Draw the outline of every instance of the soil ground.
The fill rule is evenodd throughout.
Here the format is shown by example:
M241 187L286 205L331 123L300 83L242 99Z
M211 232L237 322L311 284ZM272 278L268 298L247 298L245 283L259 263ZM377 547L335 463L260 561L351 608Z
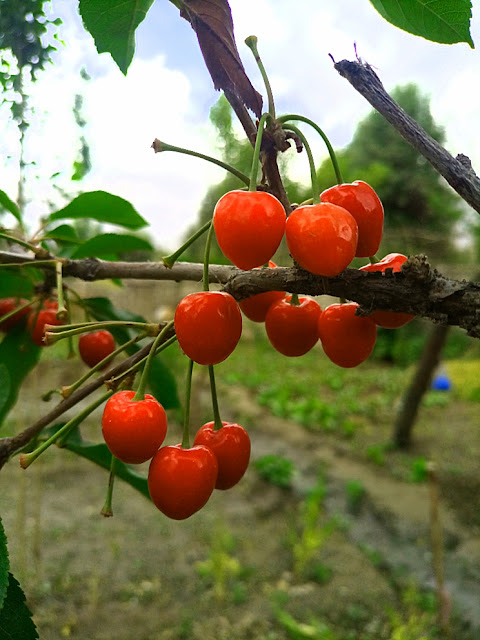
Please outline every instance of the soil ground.
M292 420L276 416L257 403L258 389L230 382L226 374L218 380L222 407L229 406L229 420L238 419L249 431L252 441L252 462L241 484L227 492L215 492L205 508L184 522L169 521L131 487L116 482L113 519L99 516L105 497L107 473L64 450L50 450L24 473L15 458L1 473L0 511L8 537L12 570L23 586L42 640L69 638L77 640L209 640L283 640L289 638L313 638L319 640L384 640L396 637L414 640L440 638L435 634L434 579L429 527L430 485L408 480L414 463L420 459L434 460L438 468L445 553L446 588L453 606L451 639L476 640L480 637L480 579L479 404L457 398L444 407L434 403L421 411L413 449L406 454L383 447L390 435L393 407L383 407L373 427L356 430L354 438L339 438L337 434L310 430ZM41 392L65 381L65 372L56 361L45 361L41 379L33 376L15 413L18 429L45 408L37 401ZM254 462L268 453L291 459L296 471L289 489L280 488L260 477ZM199 375L196 382L192 424L209 420L207 379ZM99 441L100 415L97 411L85 428L87 438ZM173 414L167 442L176 443L180 429ZM312 489L318 494L315 502L307 500Z

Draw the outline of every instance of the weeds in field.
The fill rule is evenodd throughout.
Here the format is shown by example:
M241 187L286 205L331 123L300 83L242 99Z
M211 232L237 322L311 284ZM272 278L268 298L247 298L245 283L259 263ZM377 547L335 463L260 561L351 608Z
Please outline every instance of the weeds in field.
M228 531L222 528L217 528L212 538L207 559L203 561L198 561L195 566L198 575L211 583L214 596L216 600L221 601L225 600L228 588L232 595L234 601L237 603L244 601L246 597L245 589L236 580L246 574L238 559L232 555L236 545L233 535Z
M274 454L267 454L257 459L254 465L260 477L274 485L284 489L288 489L291 488L293 478L295 474L295 467L293 462L286 457Z
M290 542L294 559L293 569L294 575L298 577L304 576L308 567L312 575L309 577L327 579L331 576L329 570L320 565L311 562L338 525L336 519L330 519L324 524L320 524L320 518L323 513L323 504L326 493L326 487L324 477L320 474L316 483L299 507L298 518L290 537ZM319 572L319 566L326 570Z

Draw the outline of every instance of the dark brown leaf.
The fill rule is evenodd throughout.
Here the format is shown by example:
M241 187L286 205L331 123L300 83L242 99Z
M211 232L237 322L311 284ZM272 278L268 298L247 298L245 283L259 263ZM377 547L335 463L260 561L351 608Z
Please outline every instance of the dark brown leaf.
M239 55L235 41L233 23L230 8L227 0L185 0L181 16L188 20L196 33L204 59L216 89L232 92L259 118L262 112L262 97L254 88L247 76Z

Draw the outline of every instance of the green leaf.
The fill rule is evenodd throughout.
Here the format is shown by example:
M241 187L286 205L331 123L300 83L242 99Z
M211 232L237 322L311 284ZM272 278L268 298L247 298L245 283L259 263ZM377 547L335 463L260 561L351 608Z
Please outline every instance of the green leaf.
M14 270L2 269L0 280L0 297L24 297L28 299L33 295L34 289L34 282L28 275L32 276L36 281L39 277L39 270L27 268L23 267L21 270L17 268Z
M79 247L72 255L72 259L77 259L89 257L98 257L115 256L117 259L119 255L134 251L152 251L153 247L147 240L132 235L109 233L98 235L88 240Z
M83 440L79 429L77 425L72 431L66 441L64 442L63 447L92 462L109 471L110 469L112 455L105 443L100 443L96 444ZM130 485L147 498L150 499L148 488L147 478L138 473L128 465L117 459L115 467L115 475ZM64 424L60 423L42 432L42 438L48 438L61 428Z
M129 66L133 58L135 47L135 30L145 17L154 0L79 0L79 10L85 27L93 37L98 53L109 52L122 72L126 75Z
M0 517L0 612L2 608L5 596L6 596L9 578L9 561L7 545L7 539L3 527L2 522Z
M178 396L176 382L174 377L170 370L164 363L160 354L153 359L148 382L148 386L151 393L162 405L166 409L177 409L181 406Z
M45 232L45 237L50 239L64 243L80 244L81 241L78 237L76 230L71 226L67 224L62 224L55 228L50 230L46 234Z
M22 224L22 217L20 211L18 207L8 196L3 190L0 190L0 210L5 209L9 212Z
M475 48L470 34L471 0L369 0L375 9L390 23L405 31L435 42L449 44L464 42Z
M25 602L25 596L18 582L10 572L6 597L4 601L3 607L0 611L0 637L3 640L35 640L39 637L34 623L30 615L32 615Z
M116 320L121 320L137 322L146 322L142 316L128 311L116 308L108 298L99 298L87 298L83 300L84 305L94 318L99 321ZM128 329L116 328L109 329L114 336L118 344L122 344L128 341L132 336ZM127 353L131 354L139 349L136 345L128 348Z
M48 218L49 222L61 219L78 219L82 218L93 219L105 223L119 225L129 229L139 229L149 224L143 219L129 202L120 197L104 191L86 192L78 196L62 209L51 214Z
M10 410L15 405L21 385L27 375L37 363L41 352L41 347L39 347L32 342L30 334L21 327L17 327L9 332L0 344L0 361L8 373L10 381L10 387L7 398L0 407L0 426ZM7 378L6 374L0 378L0 385L6 384Z

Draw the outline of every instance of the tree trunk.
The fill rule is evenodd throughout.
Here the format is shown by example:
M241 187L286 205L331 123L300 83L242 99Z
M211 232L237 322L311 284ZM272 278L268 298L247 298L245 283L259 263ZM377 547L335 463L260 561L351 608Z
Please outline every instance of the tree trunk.
M393 439L395 446L405 449L411 445L411 435L419 407L423 396L430 384L433 373L440 360L440 356L448 334L449 325L435 325L430 334L426 342L415 374L403 398L401 407L397 417L394 429Z

